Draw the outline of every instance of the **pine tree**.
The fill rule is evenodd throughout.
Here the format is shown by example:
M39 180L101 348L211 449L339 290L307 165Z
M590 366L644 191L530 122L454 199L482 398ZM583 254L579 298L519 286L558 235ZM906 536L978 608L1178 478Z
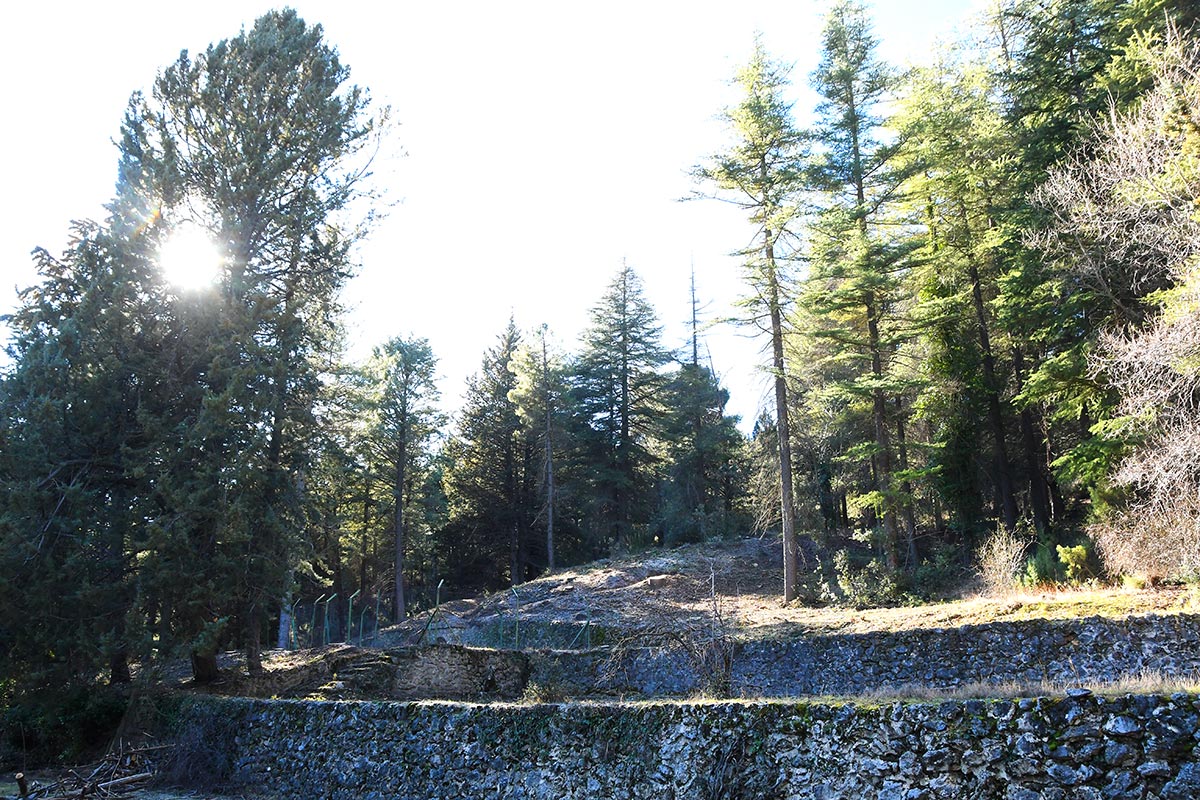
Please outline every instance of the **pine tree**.
M572 392L585 425L585 446L593 473L592 531L603 549L617 543L628 545L647 538L650 515L650 494L654 484L652 472L658 460L653 448L660 431L662 379L658 371L668 358L660 344L661 330L654 311L644 297L641 280L630 266L623 264L598 304L591 311L591 323L582 336L582 350L575 365Z
M402 620L406 617L405 559L409 546L410 508L417 497L423 470L430 456L430 442L444 421L437 407L439 394L436 384L437 361L427 340L415 337L407 339L395 337L377 349L368 368L375 390L373 423L369 435L372 460L383 467L391 491L394 568L394 620Z
M99 225L78 222L62 260L37 251L41 283L24 291L10 323L15 336L7 351L14 364L0 385L0 600L6 609L5 646L0 656L4 674L16 679L18 692L54 685L64 691L91 684L100 670L116 683L130 680L129 659L146 657L150 651L139 620L137 554L144 542L139 520L154 512L151 488L139 460L146 446L147 427L142 416L156 406L158 389L154 378L158 347L165 339L158 307L162 292L144 248L112 237Z
M530 541L536 509L537 466L535 441L522 423L513 394L518 382L510 366L521 344L521 336L512 319L485 355L479 371L468 383L457 434L453 442L452 468L445 477L451 505L451 523L475 544L478 555L486 558L496 571L496 582L503 576L507 585L516 585L530 578Z
M1019 515L1015 465L1009 455L1008 420L1011 416L1008 393L1010 360L1004 356L1013 350L992 312L999 290L999 279L1015 246L1013 229L1002 224L1002 213L1014 200L1016 157L1008 128L994 100L994 87L982 64L922 71L914 79L897 120L905 140L905 155L912 160L907 188L913 214L927 228L922 267L911 275L919 303L914 313L930 344L932 358L926 361L931 393L960 392L960 398L926 397L927 403L940 405L947 417L959 408L964 414L960 425L945 425L947 433L972 429L967 447L973 450L986 431L991 440L992 466L987 479L995 487L996 509L1008 532L1015 532ZM1049 511L1045 479L1030 471L1030 504L1040 530L1049 524ZM976 432L976 419L987 422Z
M693 172L697 179L716 187L723 197L743 208L756 231L752 245L738 252L744 259L744 273L749 292L741 304L746 314L744 321L771 337L771 373L773 377L778 435L781 520L784 556L784 600L790 601L795 598L798 558L792 478L791 433L783 330L789 301L787 294L789 231L797 215L796 195L805 163L805 141L792 120L791 107L784 96L788 86L787 71L769 58L758 40L749 64L735 78L744 95L739 104L726 110L723 115L734 142L728 151L714 156Z
M701 363L683 363L663 388L664 415L661 433L666 464L660 498L659 516L665 544L701 541L713 536L725 536L737 532L747 524L743 503L746 493L744 439L737 429L737 418L724 413L729 395L710 368Z
M544 479L541 484L544 500L539 514L546 526L546 569L552 572L556 566L556 518L561 528L561 506L562 454L567 444L567 424L570 415L567 406L568 387L562 357L550 347L547 325L542 325L537 340L519 346L509 366L515 377L515 384L509 395L523 424L525 436L540 446Z
M337 293L349 274L348 250L356 234L336 226L334 216L361 194L362 158L375 126L366 116L366 95L348 82L348 72L316 26L309 27L291 10L266 14L248 31L212 46L194 60L186 52L156 79L151 99L133 96L122 134L122 181L136 197L123 205L131 212L122 224L135 229L138 211L159 213L168 228L189 218L209 231L225 253L219 310L221 335L207 342L209 364L203 375L204 398L196 408L194 454L202 460L173 499L190 504L211 493L225 498L204 525L237 569L221 583L230 594L252 673L260 671L260 638L269 609L280 603L305 517L300 478L307 466L307 439L314 426L312 411L321 380L314 356L331 347ZM208 491L199 485L202 475L215 483Z
M812 81L820 97L816 137L820 156L814 175L822 206L816 223L808 228L812 244L812 265L804 287L804 302L814 324L804 334L826 339L836 347L836 358L861 364L853 381L843 389L870 400L873 442L869 454L874 486L867 500L883 516L882 545L888 568L898 568L899 515L907 500L893 477L898 468L891 409L897 388L889 371L902 334L894 321L899 299L899 281L910 244L887 235L881 228L900 178L895 169L896 144L885 140L879 110L892 91L893 79L889 69L875 57L876 43L863 5L848 0L834 5L825 22L821 60Z

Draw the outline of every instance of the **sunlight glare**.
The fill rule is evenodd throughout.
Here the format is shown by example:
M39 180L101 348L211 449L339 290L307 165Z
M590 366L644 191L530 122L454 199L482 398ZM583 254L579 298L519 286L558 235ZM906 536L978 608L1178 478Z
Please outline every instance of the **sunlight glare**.
M201 290L216 283L220 274L222 255L217 245L203 228L193 223L187 222L175 229L160 248L159 259L164 276L169 283L182 290L189 291Z

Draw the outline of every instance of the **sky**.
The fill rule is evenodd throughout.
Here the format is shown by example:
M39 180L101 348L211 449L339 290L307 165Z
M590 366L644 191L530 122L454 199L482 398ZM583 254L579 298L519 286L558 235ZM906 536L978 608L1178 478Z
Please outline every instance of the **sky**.
M698 297L709 321L729 318L742 291L737 251L754 233L736 208L714 200L689 199L699 188L688 172L729 142L718 112L738 99L730 79L750 55L756 31L773 57L792 65L797 115L802 119L814 100L805 85L818 60L824 0L540 2L377 2L300 0L290 3L308 23L320 23L356 83L369 90L376 107L390 106L396 125L375 168L375 187L383 192L386 212L356 253L359 270L346 287L349 356L360 359L393 335L426 337L438 358L444 404L456 408L465 382L511 317L528 332L546 323L561 349L572 352L593 308L624 260L639 274L664 327L664 345L682 350L688 336L690 274L694 268ZM0 38L0 73L5 75L6 120L0 128L0 151L6 155L0 236L0 315L13 310L19 289L37 280L28 253L37 246L61 253L73 219L102 219L115 182L119 124L131 91L149 88L156 73L180 54L235 35L276 4L254 0L209 0L205 3L59 2L48 0L8 10ZM952 38L979 0L875 0L871 7L882 57L896 64L927 62L938 38ZM761 408L771 407L760 339L731 324L713 324L701 344L731 394L730 408L747 431Z

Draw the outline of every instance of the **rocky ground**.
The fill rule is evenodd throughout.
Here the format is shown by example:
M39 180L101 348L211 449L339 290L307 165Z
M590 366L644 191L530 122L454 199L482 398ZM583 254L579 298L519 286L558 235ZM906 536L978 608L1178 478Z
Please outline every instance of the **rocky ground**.
M1200 594L1189 588L1141 589L1097 588L988 597L969 593L957 600L891 608L860 609L832 605L820 607L782 603L775 577L782 552L777 540L750 539L690 546L601 561L579 567L563 569L512 589L475 599L451 601L385 631L363 647L337 644L311 650L267 652L264 676L252 679L245 674L240 653L227 653L220 659L225 679L213 687L190 687L190 670L185 662L164 670L163 682L193 690L232 695L290 698L349 698L368 692L389 673L387 661L395 662L397 649L412 645L446 643L505 649L579 649L678 639L681 633L694 639L793 640L822 635L953 629L969 625L1037 619L1070 620L1091 617L1113 618L1200 612Z
M782 553L779 541L750 538L728 542L704 544L611 559L557 571L509 590L476 599L452 601L381 633L380 645L393 646L441 640L493 646L581 646L588 627L617 636L649 627L709 625L715 617L739 636L790 638L803 635L953 627L990 622L1035 619L1073 619L1085 616L1115 617L1200 611L1200 594L1191 589L1167 588L1146 589L1098 588L1017 593L1002 597L983 597L974 592L971 580L964 581L958 600L890 608L859 609L846 605L811 606L800 603L782 604L780 580Z

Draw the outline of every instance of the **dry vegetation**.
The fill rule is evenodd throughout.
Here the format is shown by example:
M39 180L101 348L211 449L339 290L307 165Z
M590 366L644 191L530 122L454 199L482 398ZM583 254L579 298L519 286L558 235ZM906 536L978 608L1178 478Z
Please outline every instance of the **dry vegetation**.
M975 595L948 602L890 608L857 609L837 606L815 607L783 603L776 575L782 557L778 540L746 539L728 543L688 546L635 557L609 559L581 567L559 571L517 587L515 591L443 604L429 632L470 643L472 632L495 630L497 625L524 626L527 632L539 626L592 624L606 629L632 633L671 624L689 627L706 624L712 619L714 599L724 623L738 635L791 637L800 635L936 628L1033 619L1073 619L1092 615L1112 618L1143 614L1200 613L1200 596L1189 588L1041 590L993 597ZM425 614L386 632L388 644L416 643L429 619Z
M1173 30L1155 58L1155 88L1127 115L1114 115L1095 124L1092 146L1055 170L1035 196L1054 215L1055 225L1043 244L1048 252L1066 257L1080 279L1102 296L1110 296L1126 306L1102 339L1092 364L1093 373L1120 393L1120 416L1106 422L1106 435L1132 443L1110 478L1125 491L1114 513L1090 530L1111 570L1155 576L1188 576L1200 574L1200 259L1200 218L1195 214L1200 197L1196 155L1200 150L1200 43ZM1136 301L1122 297L1121 286L1130 288Z

